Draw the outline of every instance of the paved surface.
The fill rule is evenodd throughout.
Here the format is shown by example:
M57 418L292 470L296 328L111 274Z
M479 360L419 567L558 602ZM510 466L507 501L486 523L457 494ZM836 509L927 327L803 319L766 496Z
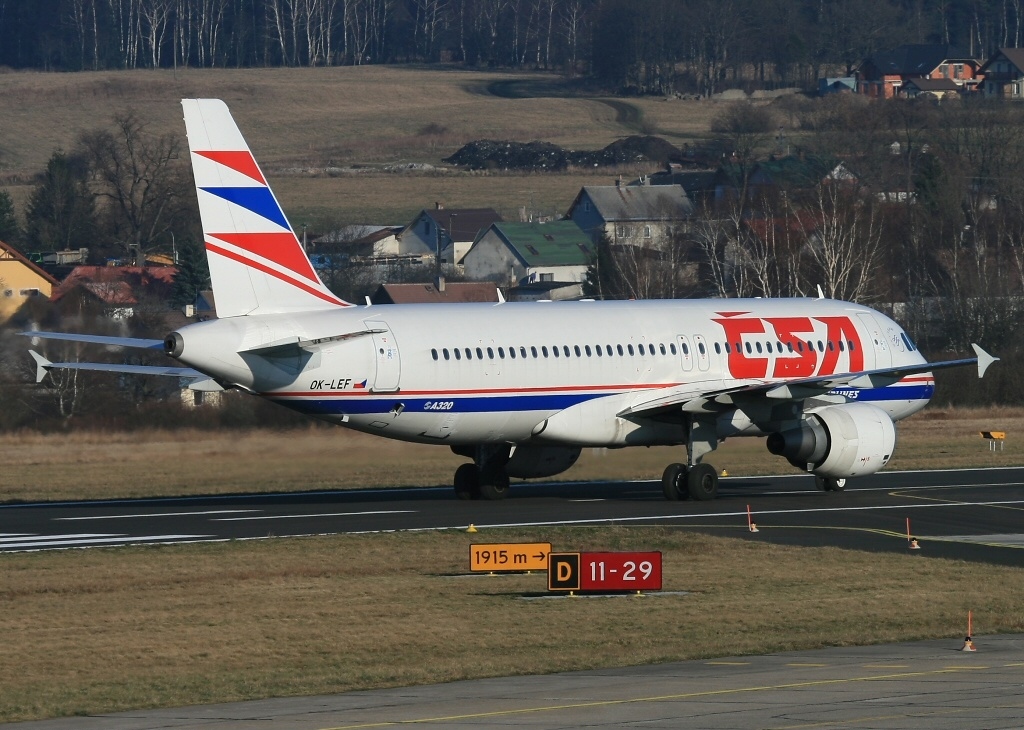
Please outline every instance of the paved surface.
M1024 724L1024 635L975 637L976 653L961 652L963 639L819 650L543 676L490 679L420 687L113 714L2 726L24 730L227 730L261 728L268 730L331 730L345 728L384 728L412 724L443 728L561 730L569 728L677 728L732 729L869 728L939 730L1023 728Z
M818 493L810 476L793 476L721 479L720 499L710 502L669 502L663 499L659 482L516 484L509 498L500 502L458 501L450 488L429 488L227 496L199 498L13 505L0 505L0 551L98 547L129 544L265 538L306 535L399 530L463 529L472 523L481 529L515 525L592 524L653 524L700 529L765 541L801 545L828 545L865 550L889 551L906 547L907 519L925 554L1024 566L1024 469L985 469L960 471L888 472L857 480L844 493ZM755 536L746 531L748 504L760 531Z

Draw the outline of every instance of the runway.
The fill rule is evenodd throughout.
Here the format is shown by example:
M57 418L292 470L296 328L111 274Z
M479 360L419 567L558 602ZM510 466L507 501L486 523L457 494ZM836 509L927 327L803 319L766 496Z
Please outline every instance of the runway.
M113 501L0 505L0 552L284 537L366 532L479 528L497 530L503 527L598 524L670 526L793 545L828 545L865 550L892 550L907 545L907 520L923 554L1024 566L1024 468L882 473L858 480L843 493L818 493L810 476L722 478L719 499L708 502L669 502L663 499L659 482L515 483L508 499L498 502L456 500L450 487L438 487ZM758 528L756 535L747 531L747 505Z
M528 677L497 678L418 687L131 712L23 723L9 726L18 730L151 730L231 730L258 727L268 730L348 730L412 725L447 728L559 730L570 728L691 728L746 730L834 728L885 728L889 730L958 730L966 728L1020 729L1024 712L1021 678L1024 667L1024 636L978 637L976 654L961 653L962 639L805 651Z

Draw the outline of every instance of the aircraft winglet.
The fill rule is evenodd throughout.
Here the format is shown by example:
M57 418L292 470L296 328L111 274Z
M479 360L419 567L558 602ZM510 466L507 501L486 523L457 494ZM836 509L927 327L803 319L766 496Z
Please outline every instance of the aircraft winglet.
M36 377L36 382L38 383L42 382L52 365L52 363L34 350L29 350L30 354L37 364Z
M972 343L972 347L977 355L978 375L982 379L988 367L993 363L1000 360L1000 358L991 355L982 349L979 345Z

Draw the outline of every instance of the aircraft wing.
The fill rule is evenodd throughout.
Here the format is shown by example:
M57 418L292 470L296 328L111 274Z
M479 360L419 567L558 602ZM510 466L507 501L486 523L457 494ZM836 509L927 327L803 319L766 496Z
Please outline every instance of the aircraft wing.
M55 363L50 361L35 351L29 350L30 354L36 362L37 368L36 374L37 382L41 382L45 376L51 369L84 370L146 375L170 376L190 380L188 388L192 390L205 391L217 391L225 389L221 385L205 374L191 368L168 366L155 366L84 362L71 362Z
M977 357L930 363L783 381L749 381L734 387L715 390L695 390L693 385L677 386L645 394L648 398L619 412L618 416L651 416L678 410L694 413L710 412L732 408L740 401L758 397L777 400L801 400L825 395L837 387L867 388L891 385L908 376L937 370L977 364L980 379L991 364L999 359L990 355L977 345L972 344Z

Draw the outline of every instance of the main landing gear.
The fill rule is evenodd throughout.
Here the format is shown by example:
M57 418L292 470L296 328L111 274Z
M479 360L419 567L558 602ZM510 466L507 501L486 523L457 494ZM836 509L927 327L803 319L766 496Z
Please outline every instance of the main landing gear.
M843 478L838 479L818 476L815 476L815 483L818 490L825 491L843 491L845 488L847 479Z
M662 485L665 498L671 501L690 499L703 501L712 500L717 496L718 480L718 475L714 467L709 464L697 464L692 467L688 468L683 464L675 463L670 465L665 469L662 479Z
M464 500L476 499L495 500L505 499L509 489L509 477L505 469L510 457L510 447L504 447L477 447L472 454L467 453L462 455L472 455L475 463L460 465L454 474L454 488L457 498Z
M713 418L690 416L687 443L687 459L688 465L679 463L670 464L664 471L662 479L663 492L666 499L672 501L691 499L703 501L716 499L718 484L718 475L714 467L709 464L699 463L700 459L715 449L719 441Z

